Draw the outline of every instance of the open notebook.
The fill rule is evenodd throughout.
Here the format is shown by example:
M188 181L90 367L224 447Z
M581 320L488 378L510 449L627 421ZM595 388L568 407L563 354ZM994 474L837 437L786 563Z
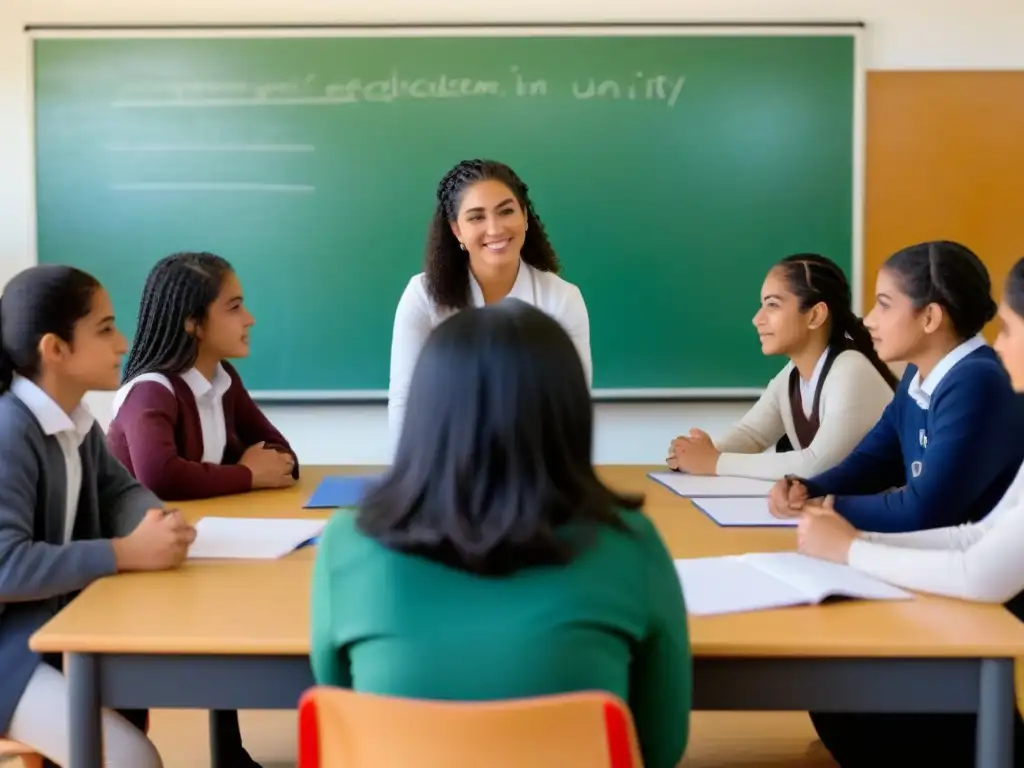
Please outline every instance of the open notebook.
M683 587L688 613L695 615L723 614L792 606L818 604L831 597L838 597L880 600L904 600L913 598L911 594L844 565L835 564L791 552L776 553L750 553L745 555L675 560L675 566Z

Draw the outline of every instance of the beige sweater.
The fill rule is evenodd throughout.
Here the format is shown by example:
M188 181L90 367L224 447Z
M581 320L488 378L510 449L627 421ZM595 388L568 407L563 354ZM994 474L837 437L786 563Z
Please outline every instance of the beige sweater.
M819 404L820 428L809 446L800 446L793 422L788 386L792 362L773 378L758 401L730 431L714 442L721 454L717 466L717 474L775 480L787 474L810 477L838 465L855 447L880 418L894 393L869 360L859 352L848 349L837 356L823 384ZM769 451L785 433L795 448L792 452L779 453Z

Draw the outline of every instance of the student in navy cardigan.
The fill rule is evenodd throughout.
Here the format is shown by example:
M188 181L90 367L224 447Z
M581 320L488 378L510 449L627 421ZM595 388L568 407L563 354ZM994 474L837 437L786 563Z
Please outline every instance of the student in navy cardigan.
M158 261L147 278L140 307L137 332L128 359L122 386L114 400L114 416L106 437L111 451L140 482L166 499L198 499L259 489L288 487L296 481L299 471L297 458L283 436L275 429L252 400L228 359L247 356L253 317L244 306L241 283L228 262L210 253L177 253ZM257 765L243 748L236 712L212 712L213 723L218 732L219 765L244 768Z
M891 256L876 278L876 305L865 321L883 361L905 360L910 364L892 403L876 426L846 460L832 470L807 480L785 479L774 486L768 505L779 515L822 514L830 507L859 531L893 533L948 527L981 520L993 509L1011 485L1024 458L1022 409L1005 368L978 334L997 311L987 270L972 252L960 244L942 241L914 245ZM936 718L914 714L810 713L820 739L843 768L878 765L871 743L914 744L910 751L885 752L896 763L967 765L972 755L949 750L947 740L931 738Z
M160 500L134 480L107 450L101 429L81 400L88 390L115 390L126 341L116 328L109 295L92 276L67 266L37 266L17 274L5 287L0 304L0 679L0 734L28 744L53 763L69 765L69 686L60 669L61 658L42 657L29 649L27 639L93 580L125 571L160 570L179 566L196 534L178 512L165 513ZM146 712L129 714L104 710L101 717L106 764L112 768L161 768L161 757L140 728Z
M960 244L943 241L913 245L891 256L878 274L876 305L865 320L883 361L905 361L909 364L893 400L875 426L848 457L835 468L808 479L787 478L775 483L768 505L779 516L799 515L807 503L818 504L828 495L835 510L859 530L886 534L951 526L982 519L994 507L1010 485L1024 457L1024 410L998 357L979 334L996 313L988 272L975 254Z

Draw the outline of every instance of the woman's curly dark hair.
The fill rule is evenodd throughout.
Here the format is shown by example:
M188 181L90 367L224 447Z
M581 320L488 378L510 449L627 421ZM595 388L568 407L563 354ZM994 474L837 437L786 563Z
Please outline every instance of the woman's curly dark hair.
M505 184L513 194L526 215L528 224L521 253L522 260L539 271L560 273L560 263L528 195L528 187L508 165L492 160L475 159L461 161L443 177L437 188L437 205L429 227L424 262L424 270L428 294L439 308L465 309L471 302L467 252L461 249L459 242L451 230L451 223L457 220L459 208L464 191L473 184L487 180L494 180Z

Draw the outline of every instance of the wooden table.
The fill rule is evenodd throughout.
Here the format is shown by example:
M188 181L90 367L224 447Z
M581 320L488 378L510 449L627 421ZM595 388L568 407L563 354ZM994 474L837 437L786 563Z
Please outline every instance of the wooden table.
M101 768L99 706L122 708L292 709L312 680L309 664L309 583L313 552L308 547L278 561L188 562L180 571L121 575L97 581L30 639L35 651L67 653L71 703L71 768ZM695 708L709 710L788 710L910 712L979 712L978 768L1007 768L1013 764L1014 658L1024 655L1024 626L1002 607L923 596L904 602L852 602L709 617L690 617L690 636L695 659ZM646 513L654 520L674 557L686 557L793 549L793 529L720 528L685 500L646 478L645 467L603 467L600 472L607 482L623 490L643 490L647 495ZM256 493L180 505L191 520L206 515L272 516L319 513L300 508L324 474L375 472L377 467L307 467L297 488Z

